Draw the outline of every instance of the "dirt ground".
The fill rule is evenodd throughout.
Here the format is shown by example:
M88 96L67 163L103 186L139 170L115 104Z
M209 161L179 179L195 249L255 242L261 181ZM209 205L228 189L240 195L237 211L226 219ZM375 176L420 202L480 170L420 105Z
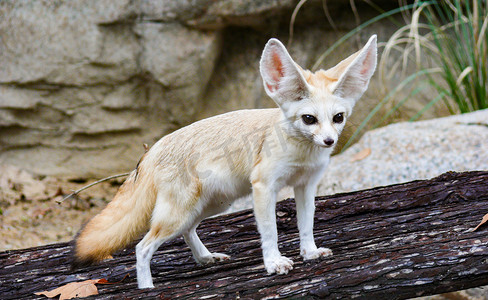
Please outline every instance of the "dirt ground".
M94 181L60 179L42 176L37 176L15 167L7 165L0 165L0 237L0 251L38 246L53 243L71 241L83 224L96 214L110 201L125 178L123 177L98 184L64 201L60 205L58 202L73 191L85 186Z

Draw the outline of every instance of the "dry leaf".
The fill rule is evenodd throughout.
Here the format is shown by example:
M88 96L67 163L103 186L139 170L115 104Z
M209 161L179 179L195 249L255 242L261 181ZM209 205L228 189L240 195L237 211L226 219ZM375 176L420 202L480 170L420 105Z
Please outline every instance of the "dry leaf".
M482 217L482 221L471 231L475 231L481 226L487 222L488 222L488 214L485 214L483 218Z
M366 148L357 153L351 158L350 162L353 162L362 160L369 156L371 154L371 150L370 148Z
M37 292L36 295L44 295L50 298L56 297L57 295L61 295L60 296L59 300L85 297L98 294L98 290L95 284L98 283L107 283L107 279L97 279L93 280L88 280L80 282L72 282L62 286L50 291Z

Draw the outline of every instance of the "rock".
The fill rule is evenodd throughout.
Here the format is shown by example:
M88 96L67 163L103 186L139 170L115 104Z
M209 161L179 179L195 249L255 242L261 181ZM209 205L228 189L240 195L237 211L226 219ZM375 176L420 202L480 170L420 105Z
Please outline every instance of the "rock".
M14 82L18 83L39 82L69 85L97 84L103 82L109 82L125 80L135 72L137 67L136 63L137 45L135 37L128 32L129 28L117 27L116 32L99 27L97 23L116 18L126 6L129 1L94 1L90 2L82 1L59 1L55 3L40 1L2 1L0 8L0 29L2 33L2 42L0 50L0 61L2 61L2 72L0 72L0 82L5 83Z
M333 156L324 178L318 189L318 195L324 195L351 191L421 179L428 179L450 171L488 170L488 156L486 155L488 147L488 109L470 113L425 121L392 124L366 133L360 141L340 154ZM370 151L369 155L363 155Z
M0 162L7 162L40 174L79 177L103 176L108 173L132 169L141 155L143 142L151 144L165 134L177 128L192 122L220 52L220 32L190 29L178 23L135 22L140 7L128 1L97 1L87 3L83 1L59 1L55 3L41 1L23 2L2 1L0 7L0 30L2 37L0 50Z
M189 123L194 120L194 114L197 109L211 75L220 51L220 33L215 31L211 32L202 32L190 29L178 24L143 23L136 26L135 30L139 34L143 48L140 59L141 68L164 87L159 105L170 111L172 116L177 116L180 124Z
M297 4L296 0L253 1L249 0L117 1L104 0L98 1L67 0L51 1L34 0L30 1L0 1L0 110L0 162L6 162L40 174L73 177L102 177L134 168L142 153L142 143L151 145L163 135L202 118L237 109L276 106L263 91L258 69L259 58L267 38L278 37L286 43L291 12ZM338 12L338 31L332 31L323 14L322 1L306 1L296 20L294 41L289 48L294 58L305 67L311 67L319 55L354 26L352 10L343 8L350 2L343 0L330 1L329 8ZM338 48L333 55L324 61L324 68L331 66L360 47L354 42ZM392 29L378 24L368 29L360 39L365 41L374 32L385 38ZM372 104L367 99L376 99L374 95L366 95L356 111L368 111ZM367 19L378 12L361 6L361 15ZM361 119L361 114L357 113L354 118Z
M296 5L297 1L291 0L258 1L252 0L216 0L177 1L165 0L146 0L137 2L137 9L140 15L146 20L165 22L177 22L182 23L191 27L202 29L220 29L230 25L239 26L261 26L267 24L270 17L280 13L284 10L290 10Z

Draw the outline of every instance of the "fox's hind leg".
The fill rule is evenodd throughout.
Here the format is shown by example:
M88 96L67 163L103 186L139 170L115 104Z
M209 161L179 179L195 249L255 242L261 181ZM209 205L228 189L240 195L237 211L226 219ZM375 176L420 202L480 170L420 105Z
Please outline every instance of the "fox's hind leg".
M150 262L154 253L159 247L163 243L181 235L184 230L184 227L186 223L185 217L182 212L178 213L179 209L174 206L160 195L158 197L153 213L151 221L151 226L149 231L140 242L136 245L136 264L138 287L141 289L154 287L150 268Z
M201 241L196 232L197 223L187 232L183 234L184 239L187 244L190 248L192 252L193 256L197 263L202 264L209 264L218 261L227 260L231 258L228 255L219 253L211 253L205 246Z
M150 267L150 262L152 257L154 253L162 243L171 239L174 235L166 236L155 236L155 230L151 229L140 242L136 245L136 257L137 261L136 263L137 275L138 287L141 289L150 288L154 288Z

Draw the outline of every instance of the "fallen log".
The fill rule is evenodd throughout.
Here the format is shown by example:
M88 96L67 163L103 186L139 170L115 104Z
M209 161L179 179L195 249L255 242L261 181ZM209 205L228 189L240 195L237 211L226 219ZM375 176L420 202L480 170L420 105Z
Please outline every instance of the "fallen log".
M267 275L263 265L259 239L251 209L206 220L198 229L200 237L210 250L230 254L231 260L208 266L199 266L193 261L190 251L181 238L162 245L153 257L151 265L155 288L150 290L137 290L134 248L130 247L99 265L71 271L69 265L71 244L63 243L0 253L0 299L44 299L33 293L56 288L70 282L104 278L116 284L98 285L99 293L95 299L159 297L163 299L184 298L218 299L225 298L255 299L260 298L293 298L300 297L337 299L342 298L402 299L469 288L488 284L488 226L471 231L488 211L488 172L447 173L431 180L425 180L318 198L315 220L315 233L317 245L330 247L335 255L324 259L306 262L299 257L299 243L294 204L291 198L279 203L277 210L280 248L283 254L293 259L295 263L294 269L287 275Z

